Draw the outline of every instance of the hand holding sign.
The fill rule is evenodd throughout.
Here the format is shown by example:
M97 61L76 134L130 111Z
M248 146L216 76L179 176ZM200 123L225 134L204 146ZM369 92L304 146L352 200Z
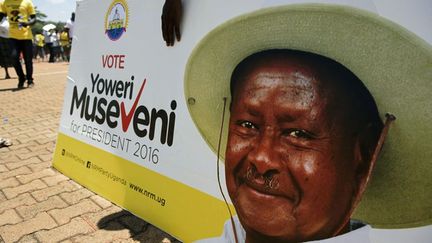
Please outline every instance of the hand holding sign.
M180 25L182 17L182 4L181 0L166 0L163 7L161 19L162 21L162 30L163 38L165 41L167 46L173 46L176 38L179 42L181 38ZM175 33L175 38L174 36Z

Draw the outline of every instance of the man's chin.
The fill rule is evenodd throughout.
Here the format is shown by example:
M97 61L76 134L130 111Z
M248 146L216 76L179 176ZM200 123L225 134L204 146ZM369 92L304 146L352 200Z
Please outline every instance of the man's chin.
M240 199L235 202L236 212L241 223L246 232L246 236L250 239L248 242L282 242L286 243L291 242L303 242L313 240L323 239L331 237L331 233L320 231L319 226L315 224L306 226L301 224L290 211L285 211L286 208L282 207L269 207L267 208L265 204L255 202L255 204Z
M263 225L256 221L250 221L247 219L242 225L245 230L247 242L251 242L255 243L262 242L274 242L272 243L281 242L298 242L298 236L295 231L295 227L292 227L285 225L285 228L281 229L279 225L271 225L265 224Z
M257 196L259 199L261 195L254 195L254 192L250 193L239 193L237 198L234 202L240 220L246 232L253 231L264 236L277 237L285 237L288 235L295 237L296 229L296 222L293 212L294 205L289 200L278 197L264 197L263 200L257 200Z

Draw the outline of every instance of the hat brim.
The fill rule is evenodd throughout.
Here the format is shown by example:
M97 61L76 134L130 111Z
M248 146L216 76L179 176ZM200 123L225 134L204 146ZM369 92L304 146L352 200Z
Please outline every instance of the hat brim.
M392 126L368 187L360 205L356 210L354 217L380 228L402 228L432 224L432 186L431 171L432 144L429 140L432 136L432 104L430 96L432 89L432 47L410 32L396 24L369 12L344 6L316 4L298 4L260 10L234 18L217 27L206 35L195 48L189 59L185 73L185 95L191 116L204 139L216 154L223 107L223 98L227 97L230 103L229 82L232 72L237 64L246 57L259 51L270 49L291 49L307 51L329 57L343 64L362 80L373 96L382 115L389 112L398 118ZM226 145L229 115L225 116L221 155L223 159Z

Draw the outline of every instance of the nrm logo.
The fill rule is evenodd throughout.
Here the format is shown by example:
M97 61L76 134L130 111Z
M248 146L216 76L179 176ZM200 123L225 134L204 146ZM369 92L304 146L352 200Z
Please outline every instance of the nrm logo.
M110 5L105 17L105 33L111 41L115 41L119 39L123 34L126 30L128 23L128 8L126 0L114 0Z

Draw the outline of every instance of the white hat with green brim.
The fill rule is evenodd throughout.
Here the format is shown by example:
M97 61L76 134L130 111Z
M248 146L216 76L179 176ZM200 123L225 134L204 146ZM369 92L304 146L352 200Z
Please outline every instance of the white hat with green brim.
M206 35L195 48L189 59L185 73L185 94L191 116L201 134L212 150L216 153L223 109L223 98L228 97L227 106L230 102L230 77L237 64L251 54L268 49L292 49L310 52L329 57L343 64L361 79L374 97L382 118L386 112L394 114L397 119L392 125L364 196L353 217L362 220L378 228L404 228L432 224L432 51L432 47L422 40L402 27L375 14L345 6L314 4L300 4L259 10L230 20L219 26ZM220 155L223 159L226 145L229 115L226 115Z

